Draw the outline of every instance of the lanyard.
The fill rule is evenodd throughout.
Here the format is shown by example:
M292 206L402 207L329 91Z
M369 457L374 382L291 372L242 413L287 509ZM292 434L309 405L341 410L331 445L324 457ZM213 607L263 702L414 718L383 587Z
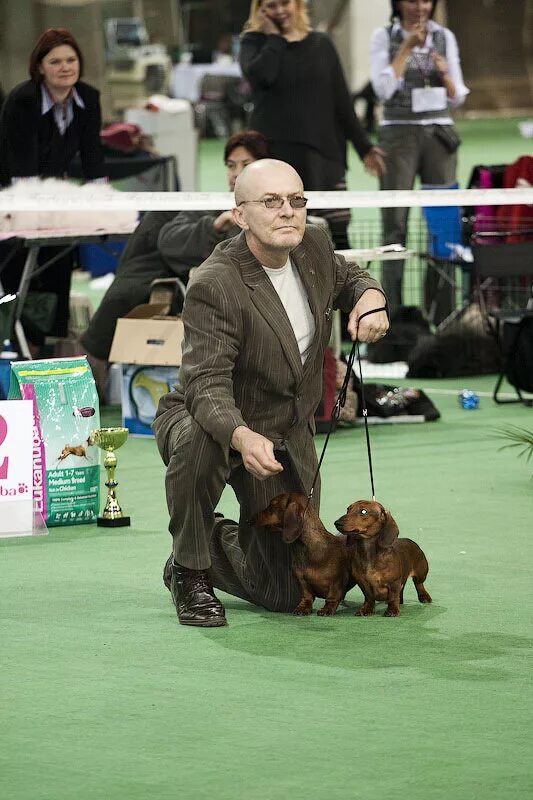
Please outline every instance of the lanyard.
M424 81L424 85L426 88L430 87L430 75L432 71L432 66L427 71L424 67L422 62L420 58L420 54L413 50L412 54L415 61L416 65L422 76ZM428 53L431 55L431 48Z

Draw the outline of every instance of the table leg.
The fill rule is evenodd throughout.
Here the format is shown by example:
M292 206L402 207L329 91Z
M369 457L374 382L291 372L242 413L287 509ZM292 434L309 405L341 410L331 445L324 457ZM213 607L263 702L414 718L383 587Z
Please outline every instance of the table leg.
M17 293L17 305L14 328L20 351L25 358L31 359L31 355L26 337L20 320L25 300L27 296L30 282L36 265L39 251L39 246L29 247Z

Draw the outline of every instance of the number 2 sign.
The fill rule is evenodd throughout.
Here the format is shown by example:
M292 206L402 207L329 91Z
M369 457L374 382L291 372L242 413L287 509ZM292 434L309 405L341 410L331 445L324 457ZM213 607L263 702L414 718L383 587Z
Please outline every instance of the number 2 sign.
M2 446L6 439L8 431L8 426L7 422L4 417L0 413L0 458L1 460ZM0 480L7 480L8 476L8 470L9 458L6 454L2 462L0 459Z
M0 534L20 533L29 526L31 532L33 505L32 458L33 422L32 402L28 400L12 400L10 401L0 401Z

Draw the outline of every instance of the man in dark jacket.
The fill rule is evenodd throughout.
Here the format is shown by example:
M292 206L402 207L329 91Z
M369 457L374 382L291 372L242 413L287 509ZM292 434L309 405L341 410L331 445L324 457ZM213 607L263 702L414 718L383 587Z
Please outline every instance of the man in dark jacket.
M291 571L289 548L277 537L251 526L249 520L279 492L299 489L309 493L317 464L313 435L313 415L321 396L324 352L331 334L332 310L339 307L349 314L349 336L368 342L378 341L388 328L385 300L378 283L356 265L335 254L328 234L313 225L306 225L306 202L300 177L287 163L268 159L249 165L236 182L234 219L241 229L240 235L218 245L190 280L183 315L185 332L179 383L172 392L161 398L153 426L160 452L167 467L166 484L173 552L164 573L182 624L214 627L226 624L224 608L213 592L213 586L271 610L292 611L299 598L299 589ZM240 523L215 519L215 509L226 484L232 485L240 505ZM318 510L320 488L318 483L312 500Z

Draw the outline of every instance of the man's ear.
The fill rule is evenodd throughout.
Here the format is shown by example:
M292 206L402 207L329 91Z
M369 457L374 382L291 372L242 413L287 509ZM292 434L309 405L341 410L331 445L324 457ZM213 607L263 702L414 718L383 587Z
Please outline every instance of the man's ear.
M292 543L301 535L303 523L302 516L302 511L298 504L292 501L287 507L284 514L282 539L286 543Z
M249 228L248 224L245 222L242 208L239 206L235 206L232 210L233 219L236 225L237 225L243 230L248 230Z

